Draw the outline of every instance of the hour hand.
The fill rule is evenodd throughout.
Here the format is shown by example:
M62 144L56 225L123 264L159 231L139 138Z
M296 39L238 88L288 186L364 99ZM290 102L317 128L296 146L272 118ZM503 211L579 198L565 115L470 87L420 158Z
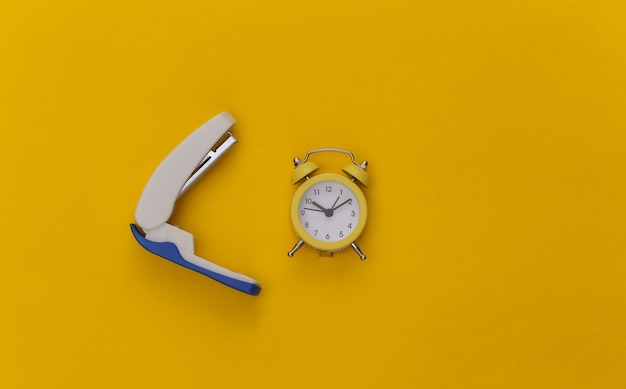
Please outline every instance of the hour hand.
M319 208L320 211L324 213L326 217L330 217L333 216L333 211L332 209L328 209L323 207L314 201L313 200L312 205L313 205L318 208Z
M320 209L308 208L303 208L303 209L311 211L321 212L325 213L329 211L329 209L327 209L318 204L317 202L313 201L311 204Z
M313 200L312 205L313 205L321 210L321 211L326 212L327 210L327 209L323 207L314 201Z

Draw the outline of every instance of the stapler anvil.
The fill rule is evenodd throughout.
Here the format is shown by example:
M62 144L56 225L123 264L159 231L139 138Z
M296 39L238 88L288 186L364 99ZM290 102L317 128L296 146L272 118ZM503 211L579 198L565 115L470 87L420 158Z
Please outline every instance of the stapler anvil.
M233 272L195 255L193 234L167 223L171 216L176 202L227 150L237 142L229 131L235 123L235 119L228 113L223 112L202 125L181 142L161 163L154 172L145 186L136 209L135 216L136 224L130 225L133 234L140 245L150 252L209 277L239 291L253 295L257 295L262 291L258 281L244 275Z

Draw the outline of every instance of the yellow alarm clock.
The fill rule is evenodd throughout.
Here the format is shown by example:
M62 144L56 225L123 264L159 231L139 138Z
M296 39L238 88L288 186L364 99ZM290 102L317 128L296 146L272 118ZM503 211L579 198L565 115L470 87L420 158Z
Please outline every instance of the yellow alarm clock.
M294 159L295 168L291 175L292 184L302 183L295 192L291 206L291 221L299 240L288 254L291 258L305 243L320 252L320 255L330 255L351 246L363 261L366 257L355 242L364 230L366 223L368 211L366 199L359 185L366 187L369 182L367 170L367 160L359 164L352 153L346 150L331 148L324 148L310 151L306 154L304 160ZM347 176L334 173L327 173L311 175L321 167L313 161L307 161L312 153L330 152L341 153L349 155L352 162L342 169Z

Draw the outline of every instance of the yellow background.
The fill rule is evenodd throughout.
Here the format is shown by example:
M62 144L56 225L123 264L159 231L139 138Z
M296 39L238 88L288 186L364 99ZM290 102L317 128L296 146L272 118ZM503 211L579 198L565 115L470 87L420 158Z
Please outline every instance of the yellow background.
M182 1L60 1L3 1L0 7L0 103L2 203L0 281L0 388L68 387L455 388L626 388L626 204L626 8L621 1ZM240 143L180 201L172 222L195 234L197 254L261 281L264 289L259 297L246 296L146 252L133 240L129 227L142 187L163 157L197 126L224 109L238 119L234 132ZM305 247L291 260L285 255L295 242L289 220L291 159L315 147L344 147L370 162L369 222L359 244L369 258L363 264L351 250L323 259ZM344 165L345 159L319 158L331 171Z

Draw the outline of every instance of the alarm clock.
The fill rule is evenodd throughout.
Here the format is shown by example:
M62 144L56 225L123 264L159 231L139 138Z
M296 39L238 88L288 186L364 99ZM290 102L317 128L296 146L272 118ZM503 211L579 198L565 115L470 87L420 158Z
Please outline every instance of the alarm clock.
M351 246L363 261L366 257L356 243L366 225L368 211L366 199L360 186L367 187L369 183L367 168L367 161L358 163L352 153L347 150L332 148L310 150L301 161L297 156L294 160L295 168L291 175L292 184L300 184L294 194L291 205L291 219L293 228L299 239L288 255L290 257L305 244L315 249L322 255L330 256L334 253ZM343 167L342 171L345 175L334 173L313 174L321 167L313 161L309 161L309 157L313 154L322 152L333 153L343 153L350 157L351 163Z

